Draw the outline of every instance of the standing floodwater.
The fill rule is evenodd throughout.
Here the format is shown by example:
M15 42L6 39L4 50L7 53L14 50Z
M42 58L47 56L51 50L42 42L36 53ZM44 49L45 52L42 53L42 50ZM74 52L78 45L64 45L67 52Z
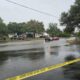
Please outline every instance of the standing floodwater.
M66 45L66 39L61 39L58 41L46 42L46 44L43 40L40 44L40 41L39 43L35 43L35 46L34 43L35 42L28 44L25 42L19 45L20 44L15 44L17 45L11 43L1 44L0 47L0 80L5 80L7 78L18 75L28 72L35 70L40 69L44 67L45 67L56 64L63 62L64 62L66 57L72 55L76 57L80 57L80 45ZM63 68L60 68L40 75L38 75L24 80L73 80L72 78L67 76L66 77L64 76L68 74L64 74L64 72ZM79 69L78 71L80 71ZM77 78L76 80L78 80Z

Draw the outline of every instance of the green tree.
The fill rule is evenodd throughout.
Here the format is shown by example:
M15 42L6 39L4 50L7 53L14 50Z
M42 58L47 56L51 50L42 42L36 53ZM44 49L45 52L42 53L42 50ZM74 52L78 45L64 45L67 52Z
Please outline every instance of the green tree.
M24 22L20 23L18 23L19 31L21 33L25 33L27 31L26 27L26 23Z
M60 29L57 28L57 24L55 23L50 23L49 26L48 30L47 28L47 33L48 33L52 36L59 36L61 33Z
M61 25L67 26L66 27L66 31L67 31L71 33L75 30L76 27L80 28L80 0L75 0L74 6L73 4L68 12L63 12L61 15L61 20L60 18ZM69 31L68 30L69 28Z
M10 33L18 33L19 34L23 32L21 30L23 25L21 23L11 22L7 25L9 32Z
M3 21L1 17L0 19L0 37L6 35L7 35L8 30L4 22Z
M70 26L66 27L63 31L70 34L74 32L74 27L68 27Z
M43 23L35 20L31 20L27 22L26 25L26 31L31 32L40 33L44 32L45 28L44 30L44 26Z
M35 36L35 33L40 33L44 32L44 26L42 22L40 22L33 20L31 20L26 23L25 22L21 23L11 22L7 25L9 33L14 33L21 34L27 32L33 32Z

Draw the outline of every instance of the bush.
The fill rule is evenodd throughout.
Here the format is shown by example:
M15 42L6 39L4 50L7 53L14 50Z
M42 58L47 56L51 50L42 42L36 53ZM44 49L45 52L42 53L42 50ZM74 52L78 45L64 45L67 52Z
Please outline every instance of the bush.
M2 41L6 41L8 38L9 37L2 35L4 36L0 36L0 40Z
M78 31L77 36L80 37L80 32L79 33Z
M70 34L68 33L62 32L64 33L59 34L59 37L70 37Z

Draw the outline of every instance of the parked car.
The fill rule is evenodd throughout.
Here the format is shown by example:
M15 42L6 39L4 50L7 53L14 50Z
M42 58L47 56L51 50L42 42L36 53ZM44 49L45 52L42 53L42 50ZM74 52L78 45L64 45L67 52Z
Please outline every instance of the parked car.
M59 40L59 37L53 37L52 40Z
M17 38L20 40L24 40L24 36L21 35Z
M52 37L45 37L45 41L52 41Z
M18 39L18 36L14 35L14 36L10 38L11 40L16 39Z

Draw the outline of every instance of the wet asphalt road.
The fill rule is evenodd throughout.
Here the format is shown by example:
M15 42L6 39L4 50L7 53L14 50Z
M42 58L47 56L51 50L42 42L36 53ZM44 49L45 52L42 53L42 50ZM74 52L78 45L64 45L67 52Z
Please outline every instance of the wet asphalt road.
M45 43L44 41L40 42L38 42L34 44L34 42L29 45L29 44L27 45L24 41L24 45L23 42L20 46L18 43L15 47L15 44L7 43L7 45L3 44L0 45L0 50L4 50L2 51L0 51L0 80L4 80L9 77L15 76L21 74L35 70L40 69L44 67L56 64L61 63L65 61L66 57L72 55L76 57L74 58L80 57L80 45L66 45L66 39L60 39L59 41L47 42ZM80 80L80 78L74 78L72 77L76 75L75 74L71 75L72 73L76 73L75 71L71 69L67 70L66 70L67 68L65 67L64 67L51 71L44 73L24 80ZM80 72L80 68L78 68L76 67L78 73ZM79 63L78 61L78 66L80 66ZM74 65L76 65L75 63ZM68 67L70 67L69 65Z

